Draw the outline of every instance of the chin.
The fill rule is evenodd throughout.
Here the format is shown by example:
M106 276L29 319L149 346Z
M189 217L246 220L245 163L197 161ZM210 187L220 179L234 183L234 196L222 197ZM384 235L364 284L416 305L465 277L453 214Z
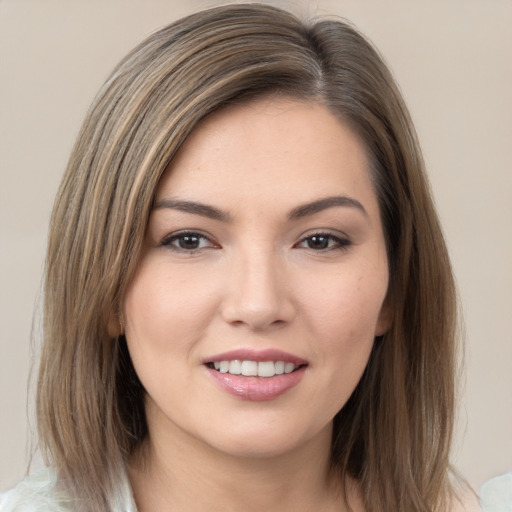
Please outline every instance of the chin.
M227 455L244 459L265 459L279 457L298 451L311 449L320 444L330 446L332 435L332 422L322 428L313 430L307 429L298 429L296 424L293 429L288 425L279 428L275 423L268 422L260 425L254 424L231 430L223 430L220 436L211 436L209 440L205 440L210 446Z
M299 443L288 443L285 445L281 443L272 444L267 441L263 440L255 442L253 440L249 442L241 441L238 443L232 442L217 446L218 451L228 456L240 459L261 459L259 460L271 459L281 457L291 453L299 446Z

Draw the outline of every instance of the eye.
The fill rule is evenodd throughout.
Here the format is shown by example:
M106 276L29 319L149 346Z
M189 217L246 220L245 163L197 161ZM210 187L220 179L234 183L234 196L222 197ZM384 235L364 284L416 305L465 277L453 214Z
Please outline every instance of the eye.
M161 245L169 248L172 250L179 252L192 253L208 248L215 248L219 246L214 243L206 236L200 232L192 231L182 231L177 233L172 233L162 240Z
M319 252L340 249L347 249L351 244L350 240L328 233L314 233L300 240L295 247L304 248Z

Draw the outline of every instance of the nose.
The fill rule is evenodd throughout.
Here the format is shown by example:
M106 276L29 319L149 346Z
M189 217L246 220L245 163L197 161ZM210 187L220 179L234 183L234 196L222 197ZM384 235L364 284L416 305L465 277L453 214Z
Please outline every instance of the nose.
M251 253L238 256L232 265L226 285L222 307L222 316L227 323L236 326L244 326L253 331L263 331L282 326L292 321L295 315L295 310L290 291L290 287L285 275L284 263L277 255L265 253L261 251L251 251Z

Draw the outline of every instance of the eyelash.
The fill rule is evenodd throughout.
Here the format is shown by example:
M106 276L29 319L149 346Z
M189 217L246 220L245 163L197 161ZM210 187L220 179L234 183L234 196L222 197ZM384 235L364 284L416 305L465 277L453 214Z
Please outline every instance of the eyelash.
M177 233L173 233L163 239L159 246L168 247L174 251L189 254L193 254L202 250L206 248L215 248L216 244L212 242L210 238L203 234L199 232L195 231L182 231ZM172 244L173 242L183 240L187 238L187 237L197 239L201 244L201 241L208 241L209 246L205 247L187 248L177 246Z
M327 244L332 244L329 246L315 249L311 247L303 247L309 249L315 252L321 252L319 253L327 252L335 250L346 250L353 244L348 238L344 238L333 234L328 232L316 232L302 238L294 247L299 247L303 244L316 239L322 239L327 241Z
M210 238L198 231L181 231L183 232L173 233L164 238L160 244L163 247L169 247L171 250L188 254L193 254L208 248L218 248L218 245L212 242ZM318 242L327 242L327 247L314 248L310 246L305 248L317 252L327 252L335 250L346 250L353 244L349 239L340 237L328 232L317 232L304 237L296 244L292 247L299 248L304 244L319 239ZM173 242L179 242L185 240L187 237L196 240L200 247L189 248L173 245ZM201 247L201 241L206 241L209 245Z

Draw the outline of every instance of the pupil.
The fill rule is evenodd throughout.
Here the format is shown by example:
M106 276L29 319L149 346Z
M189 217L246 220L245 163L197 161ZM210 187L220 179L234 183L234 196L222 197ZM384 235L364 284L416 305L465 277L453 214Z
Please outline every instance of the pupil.
M326 249L328 246L328 239L327 237L319 236L313 236L309 239L308 244L308 246L313 249Z
M196 249L198 246L199 242L199 238L196 236L185 235L187 236L181 236L179 244L181 248L186 249Z

